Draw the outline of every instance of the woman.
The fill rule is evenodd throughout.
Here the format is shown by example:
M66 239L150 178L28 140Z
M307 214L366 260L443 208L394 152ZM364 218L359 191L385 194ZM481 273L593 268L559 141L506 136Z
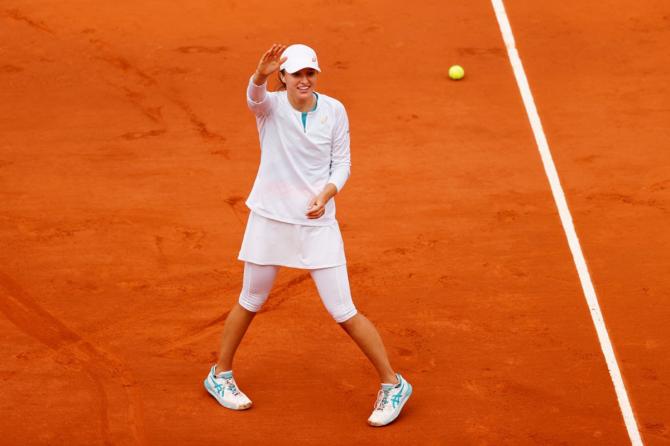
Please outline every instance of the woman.
M224 325L219 362L213 366L204 382L207 391L224 407L237 410L248 409L252 401L237 387L232 370L233 356L249 325L268 297L279 267L284 266L309 270L324 304L331 315L358 345L377 370L382 384L368 423L374 426L384 426L396 418L412 392L412 386L391 367L381 338L372 323L356 309L351 298L342 239L335 215L334 197L342 188L349 176L350 162L348 117L345 108L338 100L315 91L320 70L315 51L305 45L299 44L288 46L274 44L262 57L247 86L247 104L255 115L261 146L261 161L254 185L246 203L251 210L238 259L245 261L243 285L239 299L230 312ZM277 92L266 91L267 78L277 70L283 88Z

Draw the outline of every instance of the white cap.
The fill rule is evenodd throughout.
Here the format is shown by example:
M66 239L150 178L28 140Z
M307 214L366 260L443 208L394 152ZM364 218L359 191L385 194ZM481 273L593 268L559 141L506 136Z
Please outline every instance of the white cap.
M294 44L287 47L282 54L281 57L285 57L289 58L280 66L280 70L285 70L289 73L294 73L304 68L312 68L320 72L321 72L318 63L316 52L311 48L302 44Z

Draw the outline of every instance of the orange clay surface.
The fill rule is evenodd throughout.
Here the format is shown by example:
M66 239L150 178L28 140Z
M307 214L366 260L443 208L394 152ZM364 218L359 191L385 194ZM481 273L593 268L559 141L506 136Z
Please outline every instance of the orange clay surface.
M630 442L490 3L484 0L435 2L333 1L61 1L5 0L0 6L0 375L0 445L234 445L239 444L624 445ZM668 340L670 239L669 89L670 14L665 0L551 1L507 0L508 12L645 443L651 445L670 444L670 345ZM261 54L274 42L306 42L318 51L323 71L317 90L340 99L350 112L353 174L337 200L355 304L379 327L394 367L413 383L415 392L397 422L379 430L366 425L380 383L371 365L326 312L306 271L282 269L271 297L250 328L235 360L237 382L255 403L247 412L226 411L205 393L201 383L216 356L223 322L241 287L242 265L236 259L248 211L243 204L255 177L259 154L255 122L244 101L245 86ZM467 69L464 81L449 81L446 71L455 62Z

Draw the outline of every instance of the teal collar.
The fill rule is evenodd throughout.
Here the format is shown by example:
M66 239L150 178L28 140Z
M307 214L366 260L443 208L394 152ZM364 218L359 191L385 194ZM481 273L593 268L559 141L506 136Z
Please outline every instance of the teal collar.
M312 110L312 111L316 110L318 103L319 96L318 93L314 92L314 94L316 97L315 105L314 106Z
M306 132L306 126L307 116L309 112L301 112L302 124L303 124L303 128ZM315 91L314 94L316 97L315 105L311 111L315 111L316 110L318 105L318 100L319 96Z

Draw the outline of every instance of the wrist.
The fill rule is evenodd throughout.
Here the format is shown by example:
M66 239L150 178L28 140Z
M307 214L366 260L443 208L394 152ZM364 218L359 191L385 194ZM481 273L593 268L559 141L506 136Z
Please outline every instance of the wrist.
M337 194L337 187L332 183L328 183L324 188L321 194L325 201L327 201L333 197Z
M268 76L260 73L256 71L253 76L253 81L255 85L260 86L261 86L266 83Z

